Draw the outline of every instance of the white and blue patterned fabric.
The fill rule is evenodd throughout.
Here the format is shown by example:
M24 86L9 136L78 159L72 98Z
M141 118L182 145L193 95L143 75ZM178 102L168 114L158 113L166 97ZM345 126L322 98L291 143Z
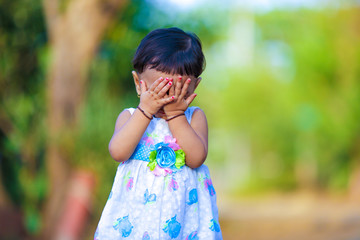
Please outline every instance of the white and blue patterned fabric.
M111 191L103 211L94 236L95 240L131 239L138 240L161 240L171 239L186 240L221 240L222 236L218 218L218 209L216 203L216 194L210 176L208 167L204 164L198 168L192 169L185 165L180 170L164 176L155 176L147 166L150 152L154 149L154 145L163 141L166 136L172 136L167 123L164 119L154 117L151 121L133 154L127 161L119 164ZM197 107L190 107L184 112L189 124L192 116ZM134 112L135 108L129 108L130 114Z

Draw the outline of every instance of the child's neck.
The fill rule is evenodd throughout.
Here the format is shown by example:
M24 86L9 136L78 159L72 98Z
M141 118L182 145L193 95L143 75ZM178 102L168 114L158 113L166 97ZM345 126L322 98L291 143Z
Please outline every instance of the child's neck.
M154 117L163 119L167 119L166 115L162 113L159 113L159 112L155 114Z

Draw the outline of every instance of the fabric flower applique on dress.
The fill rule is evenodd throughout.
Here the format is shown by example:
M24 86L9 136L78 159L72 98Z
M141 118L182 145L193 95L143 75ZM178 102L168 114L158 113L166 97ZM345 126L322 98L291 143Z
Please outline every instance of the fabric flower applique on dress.
M178 215L176 215L170 219L167 220L164 228L163 229L164 232L169 234L170 238L172 239L178 237L179 233L180 233L181 225L176 219L176 216Z
M129 216L128 215L121 218L119 218L114 222L113 227L115 230L119 230L119 231L122 235L122 237L127 237L131 234L133 226L132 225L129 220Z
M166 135L163 142L158 143L154 146L155 150L151 151L150 153L148 166L153 173L157 176L165 176L172 173L180 170L185 164L185 154L183 150L179 146L176 142L176 139Z

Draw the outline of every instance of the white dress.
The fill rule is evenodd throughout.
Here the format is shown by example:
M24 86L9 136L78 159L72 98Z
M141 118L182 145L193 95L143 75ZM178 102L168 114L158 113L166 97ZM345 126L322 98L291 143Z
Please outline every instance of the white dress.
M154 117L151 121L133 154L127 161L119 164L111 191L103 211L94 236L94 240L133 239L139 240L144 239L148 240L162 239L200 239L208 240L215 239L222 239L221 231L218 220L218 211L216 203L216 194L210 176L208 167L204 164L196 169L192 169L185 165L181 166L181 151L172 136L167 123L164 119ZM192 114L197 107L189 107L185 112L185 116L190 124ZM170 150L162 155L163 161L161 163L160 148ZM153 153L153 168L149 167L151 151ZM176 164L171 163L169 159L173 159L173 149L176 156ZM130 114L134 112L135 108L129 108Z

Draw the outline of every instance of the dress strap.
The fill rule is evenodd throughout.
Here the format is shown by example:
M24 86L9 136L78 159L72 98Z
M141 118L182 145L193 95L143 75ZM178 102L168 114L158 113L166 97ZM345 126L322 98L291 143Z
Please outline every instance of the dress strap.
M195 110L198 109L199 109L199 107L193 106L190 107L189 106L185 112L185 115L187 119L188 122L191 123L192 116Z
M135 108L127 108L124 110L128 110L132 116L133 112L134 114Z

